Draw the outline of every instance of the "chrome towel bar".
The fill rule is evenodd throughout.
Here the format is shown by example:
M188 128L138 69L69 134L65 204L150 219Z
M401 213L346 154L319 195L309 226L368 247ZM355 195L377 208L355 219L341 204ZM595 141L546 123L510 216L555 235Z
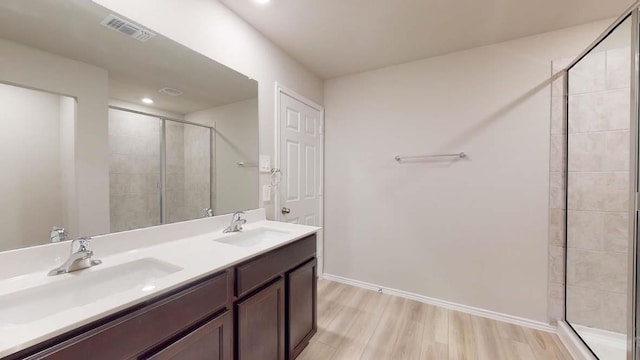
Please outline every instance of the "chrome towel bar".
M404 160L411 159L431 158L452 157L456 157L462 159L467 157L467 155L463 152L459 152L461 153L449 154L436 154L428 155L408 156L404 156L396 155L395 158L396 161L400 162Z

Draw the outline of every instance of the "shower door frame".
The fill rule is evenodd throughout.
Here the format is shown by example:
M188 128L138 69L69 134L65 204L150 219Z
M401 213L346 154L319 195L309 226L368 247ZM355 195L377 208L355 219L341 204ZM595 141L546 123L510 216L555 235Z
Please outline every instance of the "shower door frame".
M628 299L627 312L628 316L627 333L627 360L640 360L637 323L639 318L638 293L640 287L638 283L638 196L640 190L638 178L639 143L640 139L638 135L640 103L638 91L640 84L640 10L638 1L632 10L631 43L631 49L630 110L630 140L631 144L630 153L630 179L629 183L630 199L629 243L628 248L629 259L628 266L628 287L627 291Z
M638 302L638 292L640 288L638 281L638 209L638 196L640 189L638 173L639 165L640 138L639 133L640 99L638 90L640 85L640 0L632 9L631 60L631 77L630 81L631 113L630 140L631 144L630 155L630 207L629 242L628 251L629 255L628 270L628 299L627 356L627 360L640 360L637 323L640 318Z
M638 209L640 198L640 189L638 177L639 143L638 128L640 104L639 96L640 78L640 0L632 5L619 17L588 47L561 72L563 76L563 109L565 132L565 146L564 151L566 155L564 160L565 180L564 186L565 190L565 223L564 286L564 321L574 333L585 345L593 353L590 347L576 331L567 319L567 277L568 229L567 222L569 209L568 205L569 177L568 161L569 157L569 71L604 41L625 21L631 18L631 38L630 49L631 57L630 80L630 140L629 223L629 245L627 319L627 360L640 360L639 333L637 327L640 317L639 295L640 285L640 279L637 275L640 270L638 260L640 248L638 246Z
M188 125L196 126L209 129L209 153L210 157L209 186L209 208L213 209L214 201L214 161L215 153L214 149L215 123L211 126L191 122L160 115L122 107L109 105L107 108L156 118L160 119L160 178L161 182L160 201L160 225L167 224L166 207L166 122L171 121Z

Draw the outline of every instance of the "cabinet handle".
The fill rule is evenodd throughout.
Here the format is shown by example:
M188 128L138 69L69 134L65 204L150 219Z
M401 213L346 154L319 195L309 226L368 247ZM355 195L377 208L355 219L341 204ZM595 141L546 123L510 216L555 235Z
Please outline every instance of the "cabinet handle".
M281 210L281 213L284 214L288 214L292 211L289 208L285 207L284 206Z

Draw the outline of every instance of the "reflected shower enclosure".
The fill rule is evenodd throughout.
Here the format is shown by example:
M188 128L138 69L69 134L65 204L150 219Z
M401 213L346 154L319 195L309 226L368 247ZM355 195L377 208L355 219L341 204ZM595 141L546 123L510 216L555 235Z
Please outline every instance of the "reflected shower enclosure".
M109 108L110 184L110 232L122 231L204 217L206 208L214 209L214 160L214 140L213 127L149 115L121 108Z

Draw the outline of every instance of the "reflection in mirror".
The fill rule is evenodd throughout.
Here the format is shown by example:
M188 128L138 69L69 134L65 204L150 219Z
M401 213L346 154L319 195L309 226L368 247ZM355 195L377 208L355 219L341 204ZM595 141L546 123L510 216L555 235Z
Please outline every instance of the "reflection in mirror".
M64 240L64 235L74 238L160 225L258 207L258 170L256 166L237 166L238 162L256 163L258 158L258 115L257 82L124 18L88 0L8 0L0 3L0 123L0 146L2 157L0 223L5 235L0 242L0 251Z
M8 249L43 244L55 224L69 224L72 216L69 196L73 185L68 166L73 160L72 148L75 112L75 100L69 97L8 85L0 84L0 121L2 128L0 132L0 186L2 193L2 206L0 206L0 221L3 231L3 238L0 242L0 249Z

